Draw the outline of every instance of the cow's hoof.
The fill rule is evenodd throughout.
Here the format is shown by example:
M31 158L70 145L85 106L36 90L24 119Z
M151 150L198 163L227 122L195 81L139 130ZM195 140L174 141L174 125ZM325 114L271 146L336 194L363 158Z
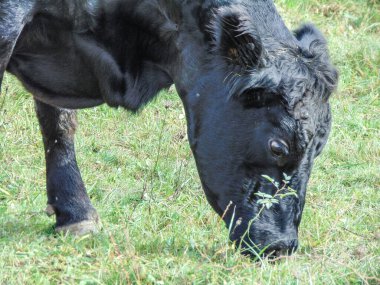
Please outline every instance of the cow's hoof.
M71 234L77 236L82 236L88 234L93 234L99 232L101 225L100 220L99 222L99 217L95 209L91 209L87 215L87 219L79 222L61 226L57 226L54 230L58 233ZM49 204L48 204L46 210L45 208L45 212L49 217L56 214L56 212L53 206Z
M98 220L85 220L80 222L63 226L56 227L55 231L58 233L70 234L76 236L81 236L89 234L93 234L98 233L100 228L100 224Z

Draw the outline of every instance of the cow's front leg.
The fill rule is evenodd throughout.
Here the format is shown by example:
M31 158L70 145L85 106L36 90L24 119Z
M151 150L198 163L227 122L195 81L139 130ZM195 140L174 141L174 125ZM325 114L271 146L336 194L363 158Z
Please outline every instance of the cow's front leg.
M96 231L98 223L98 216L89 199L77 165L74 146L74 135L76 128L76 112L72 110L57 108L35 100L37 116L39 121L44 143L46 163L46 171L48 204L47 211L49 215L55 214L56 218L56 232L69 232L78 235L82 235L87 233Z

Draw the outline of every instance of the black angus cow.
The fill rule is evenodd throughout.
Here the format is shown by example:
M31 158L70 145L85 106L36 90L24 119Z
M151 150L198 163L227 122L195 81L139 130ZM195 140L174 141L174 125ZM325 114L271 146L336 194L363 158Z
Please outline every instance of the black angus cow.
M307 24L292 32L288 31L271 0L30 0L0 0L0 76L6 70L15 75L33 95L42 132L46 156L48 209L56 218L56 230L78 234L84 234L95 230L98 216L89 199L76 162L74 147L74 136L76 125L75 109L97 106L104 103L134 111L139 109L162 89L175 84L186 111L189 139L203 188L209 203L231 229L230 239L241 245L246 252L253 250L276 254L292 253L298 246L297 235L305 200L306 187L315 157L319 155L326 142L330 129L331 116L328 100L337 83L337 72L330 62L325 39L314 26ZM263 193L276 198L272 206L265 203ZM283 184L276 186L262 175L266 175ZM283 174L292 178L285 185ZM283 188L284 193L278 193L277 187ZM297 193L287 192L290 187Z

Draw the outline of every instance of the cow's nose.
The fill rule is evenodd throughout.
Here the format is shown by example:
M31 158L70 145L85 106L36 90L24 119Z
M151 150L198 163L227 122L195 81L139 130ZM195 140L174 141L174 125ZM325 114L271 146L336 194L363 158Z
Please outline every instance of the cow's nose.
M298 246L298 241L297 239L293 239L291 240L283 241L273 244L270 246L265 250L265 254L273 258L281 256L289 256L295 252L297 250Z

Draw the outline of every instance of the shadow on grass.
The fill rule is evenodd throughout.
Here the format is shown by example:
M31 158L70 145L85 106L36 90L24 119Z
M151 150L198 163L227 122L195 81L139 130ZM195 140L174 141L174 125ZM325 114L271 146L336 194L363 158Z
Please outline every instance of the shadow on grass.
M55 235L54 226L54 222L42 217L42 214L37 214L31 217L27 215L20 214L19 216L15 216L5 215L0 218L0 240L13 239L21 239L21 237L30 236L36 237L39 236L51 236Z

